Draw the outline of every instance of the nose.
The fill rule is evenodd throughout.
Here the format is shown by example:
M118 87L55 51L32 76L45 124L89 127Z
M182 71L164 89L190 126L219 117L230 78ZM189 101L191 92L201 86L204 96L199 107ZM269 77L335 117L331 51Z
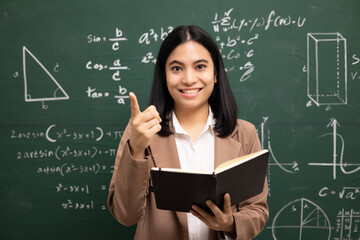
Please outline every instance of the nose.
M184 76L182 80L184 82L182 83L190 86L197 82L197 77L195 71L191 70L186 70Z

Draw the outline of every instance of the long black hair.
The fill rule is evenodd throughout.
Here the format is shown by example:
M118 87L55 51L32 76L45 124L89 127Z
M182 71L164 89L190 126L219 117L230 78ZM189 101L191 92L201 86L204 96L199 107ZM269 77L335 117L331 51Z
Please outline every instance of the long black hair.
M150 95L150 105L154 105L159 113L162 120L161 124L162 128L158 134L161 136L167 136L173 133L169 125L171 117L171 113L174 107L174 102L167 88L165 65L168 57L177 46L187 41L193 40L205 47L209 52L212 58L214 65L217 82L215 83L213 91L208 100L210 106L216 120L214 129L219 137L227 137L232 133L237 123L237 106L226 75L222 58L218 48L212 37L204 30L198 26L192 25L187 26L180 26L174 29L164 40L158 53L155 66L153 83Z

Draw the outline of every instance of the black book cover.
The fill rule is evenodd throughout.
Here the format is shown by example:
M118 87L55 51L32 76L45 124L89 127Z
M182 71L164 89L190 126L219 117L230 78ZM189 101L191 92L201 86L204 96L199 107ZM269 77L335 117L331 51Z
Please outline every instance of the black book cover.
M206 200L212 200L221 210L223 207L223 197L225 193L229 193L231 198L231 204L234 205L249 198L259 194L262 192L265 180L269 156L268 150L264 150L258 152L256 157L250 160L242 162L234 166L228 166L223 169L227 170L216 170L212 173L186 171L179 169L170 169L152 168L151 173L153 187L157 208L167 210L189 212L193 204L197 205L208 211L210 211L206 205Z

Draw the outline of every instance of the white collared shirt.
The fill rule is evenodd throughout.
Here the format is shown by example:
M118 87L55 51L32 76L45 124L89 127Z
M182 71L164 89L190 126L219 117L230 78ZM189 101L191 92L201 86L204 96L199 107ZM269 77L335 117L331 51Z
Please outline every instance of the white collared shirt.
M215 121L213 114L209 106L209 114L206 122L203 129L200 133L198 137L195 142L192 141L192 137L182 128L174 112L173 112L172 116L172 120L174 128L174 132L175 140L178 152L180 163L182 169L191 170L212 172L214 169L214 141L215 137L213 129ZM200 220L189 213L187 213L188 227L190 240L199 240L208 239L209 233L209 228Z

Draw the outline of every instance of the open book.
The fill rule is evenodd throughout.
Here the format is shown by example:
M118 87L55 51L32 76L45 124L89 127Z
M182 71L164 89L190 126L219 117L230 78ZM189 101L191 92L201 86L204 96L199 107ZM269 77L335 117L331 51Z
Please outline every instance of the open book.
M212 172L198 172L172 168L151 168L151 175L157 208L167 210L189 212L193 204L197 205L208 211L210 211L205 204L206 200L212 200L221 210L223 207L223 198L225 193L229 193L231 198L231 206L259 194L263 191L268 163L269 157L269 150L262 150L257 152L227 161L221 164Z

